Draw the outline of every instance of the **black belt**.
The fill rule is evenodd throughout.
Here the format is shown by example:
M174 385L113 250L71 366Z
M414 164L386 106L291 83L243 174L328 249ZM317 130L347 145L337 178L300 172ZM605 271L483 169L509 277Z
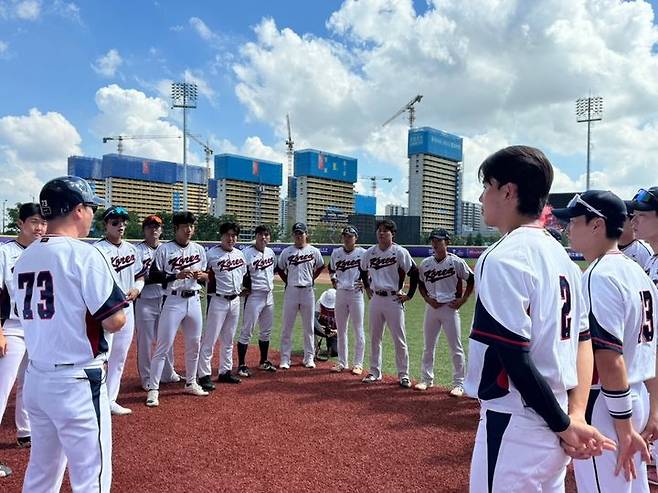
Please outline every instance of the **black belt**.
M374 291L375 294L380 296L384 296L385 297L390 295L393 296L398 294L398 291L376 290L378 291Z
M309 288L313 286L295 286L293 287L301 289L304 288Z
M177 295L183 298L189 298L197 295L199 291L195 290L172 290L171 293L173 295Z
M216 293L216 296L222 298L226 300L231 301L237 298L240 295L236 294L227 295Z

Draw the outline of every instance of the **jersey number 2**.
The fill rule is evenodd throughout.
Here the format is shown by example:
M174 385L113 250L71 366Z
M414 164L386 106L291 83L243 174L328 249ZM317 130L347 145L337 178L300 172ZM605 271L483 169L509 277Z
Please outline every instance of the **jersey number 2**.
M570 339L571 335L571 327L572 323L571 310L571 291L569 283L565 276L560 276L560 289L562 301L561 320L561 339L563 340Z
M638 339L638 343L643 342L648 342L652 341L654 336L653 315L653 300L650 291L642 291L640 294L642 300L643 310L643 324Z
M23 310L23 319L28 320L32 320L34 316L31 305L34 287L36 281L37 288L40 288L40 299L37 308L38 315L40 319L51 319L55 312L53 284L52 274L48 271L42 271L37 274L33 272L21 273L18 277L18 289L26 289Z

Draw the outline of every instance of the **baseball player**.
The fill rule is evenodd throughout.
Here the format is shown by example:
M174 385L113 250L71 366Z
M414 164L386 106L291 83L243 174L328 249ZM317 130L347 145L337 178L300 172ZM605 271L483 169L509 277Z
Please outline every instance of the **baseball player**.
M361 269L369 273L369 286L367 293L370 299L369 310L369 326L371 334L371 349L370 372L362 381L369 384L382 379L381 369L382 361L381 349L384 324L388 326L395 346L396 362L400 386L404 388L412 388L409 376L409 361L405 327L404 303L412 299L418 285L418 269L408 251L399 245L393 242L396 231L396 225L391 219L377 221L376 228L378 243L367 250L361 260ZM410 280L410 286L407 293L402 291L407 274Z
M143 389L148 391L150 367L157 330L157 323L162 303L163 292L161 284L152 281L148 275L156 249L160 244L163 221L158 215L150 215L143 219L142 226L144 241L135 246L145 274L145 285L140 295L134 302L136 339L137 339L137 359L138 371ZM166 356L161 383L175 383L180 382L181 378L176 372L173 365L174 360L173 347Z
M642 240L637 239L632 225L632 220L634 211L632 201L624 201L627 209L627 215L622 234L618 241L619 249L627 256L632 259L643 268L654 253L650 246Z
M243 311L243 321L238 340L238 375L242 377L248 377L252 375L246 364L246 356L249 342L257 322L259 326L259 343L260 356L259 369L264 371L275 372L277 368L268 360L269 344L274 318L274 299L273 295L274 283L274 275L278 270L276 263L276 257L272 249L268 248L271 236L271 232L268 226L262 225L255 228L255 243L249 246L243 250L247 267L247 273L245 277L245 286L250 292L245 299Z
M658 389L656 378L656 340L654 336L653 308L658 300L658 292L639 266L619 251L617 242L622 233L627 215L625 203L611 192L591 190L574 197L567 208L553 210L554 217L569 222L569 237L573 248L582 253L590 265L583 275L583 290L594 352L596 374L589 397L587 421L607 435L614 438L619 445L618 452L605 452L602 456L585 460L575 460L574 467L579 492L599 492L602 485L614 492L648 491L646 465L640 461L650 459L647 443L640 434L658 409L650 410L647 386L656 401ZM658 418L654 418L649 429L658 433ZM624 476L616 474L623 466L625 470Z
M218 374L218 382L223 383L238 384L242 381L237 377L231 374L232 364L233 341L238 323L240 312L240 297L243 293L243 282L247 269L243 253L235 247L240 230L239 225L233 222L225 222L220 225L219 231L221 244L207 251L208 273L214 281L215 293L208 293L211 297L208 309L206 327L201 340L201 345L197 375L199 385L206 391L214 390L215 386L211 381L211 363L214 347L219 337L220 343L220 350Z
M29 447L31 442L29 419L23 401L23 383L27 360L23 331L18 317L12 309L11 287L12 271L17 260L29 245L46 233L46 222L40 212L39 205L35 203L25 203L20 206L17 224L19 228L19 234L17 239L3 244L0 248L0 316L2 325L0 329L0 424L4 414L14 382L16 383L15 420L17 431L17 443L20 448Z
M562 247L542 226L539 219L553 180L553 167L540 150L524 146L512 146L501 150L488 157L480 166L479 175L485 187L480 198L485 224L497 227L504 235L479 257L475 270L477 298L469 346L468 368L465 383L466 394L480 399L481 415L471 462L470 492L562 492L568 457L560 446L561 440L580 452L594 454L615 444L583 421L583 416L592 373L591 345L581 293L581 272Z
M174 226L174 240L161 244L156 250L149 275L156 282L161 282L164 290L164 299L158 323L156 343L149 374L149 388L146 401L147 407L157 407L159 403L159 388L167 354L173 345L177 330L181 325L184 334L185 348L186 379L185 392L195 396L207 396L208 392L201 388L196 380L202 325L202 314L200 298L201 283L208 282L206 254L205 249L197 243L191 241L194 233L196 218L191 212L181 212L173 215L172 221Z
M129 218L127 210L122 207L111 206L102 215L106 234L104 238L95 243L96 247L106 256L115 272L118 285L126 293L126 297L129 302L134 301L139 295L144 286L145 271L135 247L123 239L127 222ZM111 413L115 415L128 415L132 413L131 409L121 406L116 402L120 388L120 384L126 360L134 334L134 313L132 305L125 307L126 324L124 328L113 337L108 360L107 379L107 386Z
M419 269L419 290L427 305L424 317L424 349L421 367L421 381L415 385L415 389L424 390L433 386L434 374L434 354L440 331L443 328L452 355L453 371L453 387L449 393L452 397L461 397L464 392L464 353L461 340L461 327L459 309L468 299L472 293L474 285L474 274L464 260L453 254L448 252L447 247L450 237L446 229L438 229L431 232L429 238L432 244L434 255L423 260ZM467 283L463 291L463 281Z
M315 302L314 281L324 269L324 262L319 250L308 243L308 230L306 224L298 222L292 226L294 244L285 248L281 253L278 260L278 274L286 285L284 295L281 342L280 369L289 369L291 364L292 338L292 332L297 313L301 312L304 349L303 365L310 369L315 368L314 313Z
M47 181L40 193L40 206L43 217L48 221L48 234L28 247L16 262L12 279L15 305L24 334L29 361L26 371L23 398L30 419L32 445L23 487L24 492L59 492L67 465L72 492L110 492L112 465L111 421L105 369L112 336L126 324L125 308L127 304L124 293L115 281L113 270L104 255L96 248L79 240L88 235L97 205L102 203L85 180L71 175Z
M354 226L348 225L342 231L343 248L337 248L332 251L329 267L332 284L336 291L336 317L338 356L338 362L331 370L335 372L341 372L348 368L349 357L348 340L348 320L351 322L355 337L355 354L354 361L351 372L355 375L362 375L365 349L363 287L369 287L367 273L361 270L361 260L366 250L357 246L358 232Z
M633 228L639 238L648 242L653 250L654 254L648 259L644 265L644 269L656 286L658 286L658 245L658 187L653 187L647 190L642 189L638 192L633 200L633 207L634 211L633 220Z

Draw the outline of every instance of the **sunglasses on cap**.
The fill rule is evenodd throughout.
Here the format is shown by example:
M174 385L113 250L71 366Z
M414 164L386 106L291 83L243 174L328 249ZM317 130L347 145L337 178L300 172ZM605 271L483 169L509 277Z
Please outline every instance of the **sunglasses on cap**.
M634 197L633 202L641 203L658 205L658 198L655 194L648 190L644 189L640 189Z
M94 214L95 214L99 207L99 205L94 203L83 203L83 205L90 208Z
M601 218L607 219L605 215L582 199L581 194L576 194L569 202L567 205L568 208L572 208L579 204L586 208L587 210Z
M124 220L113 220L111 221L110 222L111 226L115 227L126 224Z

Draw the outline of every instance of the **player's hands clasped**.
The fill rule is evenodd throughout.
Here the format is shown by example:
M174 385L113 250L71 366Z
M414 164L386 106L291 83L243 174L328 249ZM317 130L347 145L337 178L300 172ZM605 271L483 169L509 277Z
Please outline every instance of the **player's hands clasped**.
M583 420L572 418L569 426L565 431L556 434L560 437L562 447L569 456L579 459L585 459L594 456L600 456L604 450L616 451L616 445L614 441L604 436L595 428L588 424Z
M403 292L399 292L396 296L398 300L402 303L404 303L410 300L410 299L407 294Z
M450 308L457 310L467 301L467 299L462 297L463 298L457 298L450 302L449 305Z
M658 439L658 413L652 413L649 417L648 421L644 429L641 434L644 440L648 443L652 443Z
M183 279L189 279L194 278L194 273L191 271L181 271L176 274L176 279L182 280Z

